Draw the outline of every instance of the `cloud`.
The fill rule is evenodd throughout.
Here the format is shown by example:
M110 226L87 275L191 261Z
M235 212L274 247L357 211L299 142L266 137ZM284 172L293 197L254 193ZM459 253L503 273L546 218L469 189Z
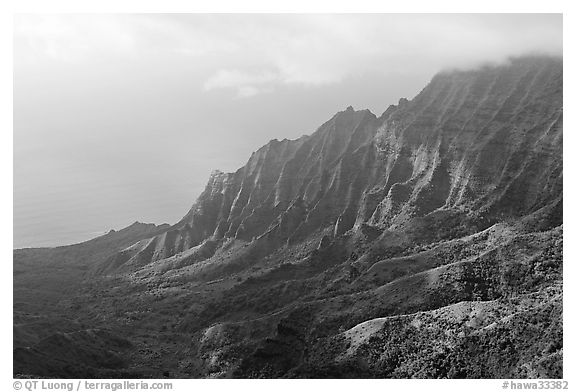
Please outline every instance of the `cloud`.
M239 86L237 90L237 97L240 98L245 98L250 97L264 93L271 92L272 90L271 88L263 87L258 87L250 85L245 85L247 86Z
M350 78L376 73L410 73L435 72L448 67L471 67L483 62L503 61L506 57L528 53L562 54L562 14L364 14L310 15L222 14L208 15L196 14L161 15L25 15L17 18L15 25L16 48L14 61L62 60L89 61L93 57L114 58L130 56L156 64L164 62L167 68L182 62L192 62L189 72L203 78L202 89L208 93L221 89L234 92L236 97L249 97L286 86L321 86L339 83Z
M229 16L220 34L236 43L236 50L223 58L226 67L210 75L204 86L206 91L225 89L236 91L236 96L251 96L287 85L320 86L339 83L347 79L373 73L434 73L446 68L469 68L488 62L501 62L512 56L530 53L562 54L562 16L552 14L384 14L356 15L315 15ZM266 69L266 72L253 72L253 68Z
M74 62L83 57L114 53L125 55L131 53L134 48L136 37L133 31L121 22L121 17L112 15L105 17L90 14L80 15L53 14L49 15L35 14L17 14L14 22L15 52L15 63L33 64L45 61Z
M220 70L204 82L204 91L210 91L215 89L230 88L237 90L237 97L250 97L270 90L271 85L278 82L280 77L277 73L267 71L261 72L245 72L238 70Z

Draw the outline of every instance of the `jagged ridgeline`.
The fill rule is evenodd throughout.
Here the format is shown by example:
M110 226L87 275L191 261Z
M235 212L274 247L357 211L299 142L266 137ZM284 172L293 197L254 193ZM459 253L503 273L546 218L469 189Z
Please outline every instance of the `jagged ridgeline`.
M351 108L337 114L311 135L294 140L273 140L252 155L245 166L234 173L213 172L203 193L186 216L164 234L128 250L126 269L139 268L146 264L171 257L203 244L203 254L208 255L216 249L214 242L230 239L270 244L268 250L307 239L311 235L323 229L331 237L364 229L377 231L398 227L414 219L433 213L439 218L455 215L466 221L462 230L484 228L498 221L525 215L547 206L554 210L551 225L561 224L562 175L562 61L534 58L515 60L508 66L464 72L441 73L412 101L402 99L397 106L392 106L379 118L367 110L355 111ZM438 240L455 233L445 232L450 227L439 227Z
M310 135L294 140L273 140L252 154L245 166L232 173L213 172L203 193L181 221L95 262L82 276L86 279L73 299L60 305L65 313L75 309L75 319L104 326L131 344L114 353L124 359L116 368L90 364L78 365L77 375L87 371L155 377L167 371L177 377L544 377L562 377L562 87L562 58L522 57L502 65L439 73L413 100L402 99L379 117L367 110L356 111L351 107L335 115ZM19 372L28 373L38 370L23 365ZM159 354L159 360L143 348Z

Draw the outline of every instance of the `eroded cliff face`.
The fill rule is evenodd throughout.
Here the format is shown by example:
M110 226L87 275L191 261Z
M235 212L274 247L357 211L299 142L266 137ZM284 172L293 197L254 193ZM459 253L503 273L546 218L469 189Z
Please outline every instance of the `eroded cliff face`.
M562 194L562 65L560 61L548 61L540 59L514 60L509 66L466 72L455 72L437 75L416 98L393 111L385 120L376 137L376 145L386 163L386 180L379 183L386 197L372 210L369 205L363 218L371 214L369 221L377 225L396 219L396 207L406 216L423 215L439 208L463 208L493 217L524 215L553 201ZM399 188L397 192L389 192L392 187Z
M277 245L305 240L311 234L327 228L334 237L369 226L377 230L393 228L436 211L448 211L465 214L472 225L482 228L501 220L525 215L554 203L555 223L560 220L562 192L562 60L542 58L521 58L504 66L483 68L479 70L446 72L438 75L411 101L403 99L378 118L367 110L355 111L351 108L337 114L310 136L304 136L296 140L271 141L252 155L245 166L234 173L213 172L204 191L186 216L163 235L129 251L136 267L173 256L209 241L238 240L248 242L274 236Z
M508 64L467 71L452 71L439 74L412 100L402 99L379 117L366 110L345 109L309 135L295 140L273 140L252 154L246 165L233 173L213 172L203 193L179 223L140 240L90 269L80 289L61 305L61 311L79 323L104 326L127 343L117 350L118 368L101 368L79 358L73 372L54 369L42 376L101 374L109 376L160 377L167 371L174 377L531 377L562 378L562 59L540 57L512 59ZM33 374L53 344L18 349L15 372ZM84 341L94 334L75 334Z

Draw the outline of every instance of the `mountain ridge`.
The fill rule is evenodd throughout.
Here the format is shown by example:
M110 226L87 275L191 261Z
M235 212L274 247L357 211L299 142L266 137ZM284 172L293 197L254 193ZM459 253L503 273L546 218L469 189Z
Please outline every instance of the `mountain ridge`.
M539 156L519 162L506 161L492 162L493 149L507 149L494 124L513 121L521 128L520 114L513 113L523 104L524 84L544 85L559 65L552 60L543 70L537 69L542 61L513 60L503 77L499 67L437 75L412 101L404 100L384 117L378 118L367 110L355 111L350 107L336 114L311 135L292 140L273 140L252 154L246 165L233 173L213 172L204 191L184 218L174 226L174 238L183 243L182 251L209 239L233 238L248 241L267 232L284 211L287 221L289 204L301 198L306 217L298 227L292 228L294 238L303 237L326 223L321 220L329 220L338 235L364 224L382 229L390 224L426 214L440 207L459 207L487 192L482 179L498 174L504 178L499 186L488 181L488 187L497 186L502 193L514 193L524 186L532 162L550 162L551 170L561 170L561 160L552 161L548 155L561 149L561 112L549 112L550 134L542 135L550 140ZM512 94L499 98L500 110L491 118L483 119L478 111L495 103L490 100L490 92L497 87L511 87ZM499 207L497 200L486 200L484 209L493 215L498 208L510 211L510 205ZM443 104L442 123L431 127L429 117ZM505 157L509 154L526 154L533 145L528 145L496 154ZM486 136L468 136L470 124L486 129ZM466 106L479 101L484 105L467 116L462 115ZM466 91L484 85L485 95L480 99ZM562 178L547 172L539 175L558 180L548 186L560 188ZM373 170L366 175L353 175L353 165ZM423 133L419 129L421 123L436 134ZM451 130L460 124L465 124L461 131ZM484 148L466 148L475 143ZM339 206L342 199L347 200L347 205ZM168 252L169 257L179 252ZM462 76L468 85L463 86ZM429 141L421 139L426 134Z

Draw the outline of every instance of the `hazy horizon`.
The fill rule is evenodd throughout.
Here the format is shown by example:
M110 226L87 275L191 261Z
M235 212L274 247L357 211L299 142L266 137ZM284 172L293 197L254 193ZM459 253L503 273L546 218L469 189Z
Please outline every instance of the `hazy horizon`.
M42 15L17 15L14 30L14 247L55 246L79 242L135 222L174 223L185 214L204 187L211 170L234 171L246 162L251 153L272 139L296 138L310 133L336 113L350 105L357 109L369 109L378 116L391 104L416 95L437 72L449 68L469 68L527 54L562 55L562 14L433 14L273 15L131 14Z

